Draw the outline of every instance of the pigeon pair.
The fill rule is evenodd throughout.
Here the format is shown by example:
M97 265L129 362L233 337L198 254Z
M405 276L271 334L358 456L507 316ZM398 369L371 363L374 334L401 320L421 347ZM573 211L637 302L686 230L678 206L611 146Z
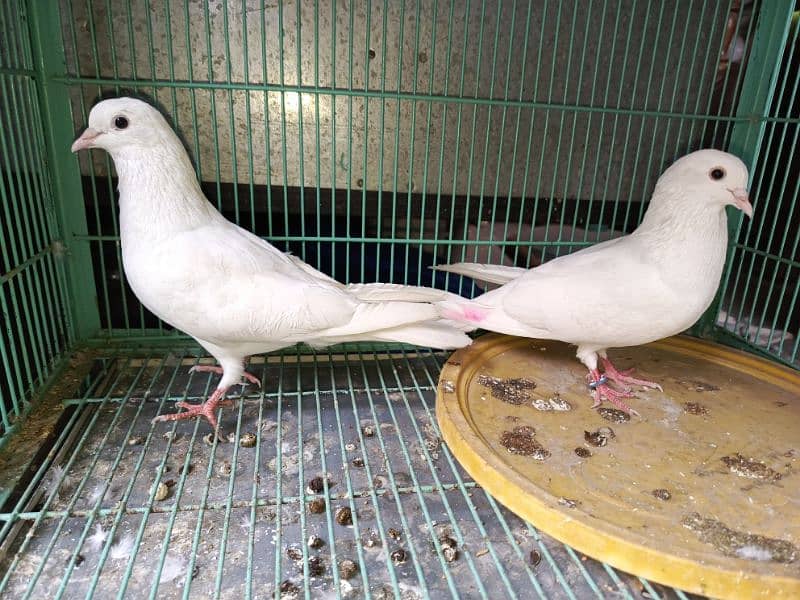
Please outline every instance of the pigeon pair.
M94 105L87 128L72 146L72 151L101 147L113 157L119 179L120 232L124 273L137 298L156 316L194 338L218 361L220 367L193 367L222 375L214 393L201 405L178 403L185 412L155 417L160 421L204 416L216 430L218 407L224 403L226 391L243 377L260 386L260 381L243 369L247 357L304 342L316 347L351 341L400 342L439 348L459 348L472 342L464 331L481 328L522 336L562 340L578 346L578 358L587 366L596 406L603 398L628 410L623 400L630 384L657 386L617 371L606 357L606 347L640 345L681 331L692 324L710 304L719 283L727 246L726 205L733 204L751 216L752 210L746 195L747 169L737 157L711 149L695 152L674 163L659 180L644 221L634 233L549 262L532 270L463 263L438 268L505 285L472 300L430 288L381 283L344 285L225 219L203 195L186 150L159 110L136 98L115 98ZM611 380L622 386L621 390L609 386Z

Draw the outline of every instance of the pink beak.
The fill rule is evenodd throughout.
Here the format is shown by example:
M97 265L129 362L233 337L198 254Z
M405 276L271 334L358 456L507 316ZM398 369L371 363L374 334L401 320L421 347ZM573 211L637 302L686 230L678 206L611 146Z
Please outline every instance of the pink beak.
M752 219L753 213L753 208L749 200L748 190L742 188L729 190L734 199L733 204L735 206L743 212L750 218Z
M76 152L80 150L92 148L94 147L94 141L102 132L95 130L91 128L87 128L78 139L75 140L71 147L71 152Z

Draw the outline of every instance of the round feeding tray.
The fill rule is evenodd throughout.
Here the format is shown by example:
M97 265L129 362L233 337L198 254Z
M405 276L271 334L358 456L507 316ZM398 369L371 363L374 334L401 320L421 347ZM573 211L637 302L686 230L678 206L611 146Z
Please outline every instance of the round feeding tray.
M725 598L800 598L800 373L730 349L681 336L641 347L613 350L610 356L620 370L635 365L637 376L660 382L665 390L636 390L629 403L641 414L624 421L625 414L610 408L592 409L583 366L575 359L575 348L566 344L489 334L451 356L442 370L437 394L437 416L445 441L467 471L503 504L545 532L584 553L633 574L696 593Z

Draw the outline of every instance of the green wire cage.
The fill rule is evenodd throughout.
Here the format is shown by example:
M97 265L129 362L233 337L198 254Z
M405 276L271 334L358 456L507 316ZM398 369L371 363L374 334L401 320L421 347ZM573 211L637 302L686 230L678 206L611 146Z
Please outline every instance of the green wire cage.
M118 240L113 164L102 151L75 158L68 149L98 96L143 94L158 104L183 136L206 194L228 218L344 282L377 281L432 285L466 295L481 293L474 281L430 271L430 265L467 260L529 266L636 228L658 175L672 159L703 146L737 153L750 168L755 219L730 218L731 249L717 300L692 332L797 367L800 363L800 155L800 47L797 0L618 0L301 1L5 0L0 3L0 199L2 203L0 287L0 597L262 597L490 598L687 597L682 593L615 570L549 538L502 507L462 470L440 438L433 410L438 373L448 354L424 349L363 344L316 351L301 347L253 359L250 368L264 388L243 388L235 408L223 412L224 441L210 438L203 422L149 423L175 401L203 399L213 390L214 377L188 373L188 366L209 360L194 343L147 313L125 283Z

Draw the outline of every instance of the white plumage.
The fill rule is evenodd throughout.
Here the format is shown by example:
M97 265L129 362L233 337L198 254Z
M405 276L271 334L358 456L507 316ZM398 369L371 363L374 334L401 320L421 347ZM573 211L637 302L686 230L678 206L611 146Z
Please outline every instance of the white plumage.
M444 291L402 285L362 284L345 286L294 257L281 252L262 239L226 220L204 196L182 143L159 112L149 104L129 97L100 101L90 112L89 127L72 146L73 152L84 148L103 148L113 157L119 179L121 244L124 270L129 284L142 303L158 317L192 336L218 360L223 374L216 392L203 406L182 405L189 412L158 417L162 420L203 414L216 427L215 409L229 387L244 376L255 383L259 381L244 371L244 359L250 355L272 351L300 342L319 347L341 342L368 340L394 341L441 348L463 347L472 341L463 332L439 320L437 309L430 303L452 296Z
M503 285L472 300L461 299L439 302L444 318L507 334L564 341L578 346L577 356L588 367L595 391L595 406L604 398L629 411L620 398L629 394L628 383L659 387L656 383L635 379L617 371L606 357L606 348L639 345L679 333L693 324L710 305L718 287L726 256L728 233L725 206L733 204L752 217L752 209L747 196L748 171L737 157L717 150L700 150L678 160L660 176L642 224L629 235L600 243L581 251L558 258L530 270L506 266L460 263L436 268ZM605 370L605 377L624 386L621 391L604 384L598 369L598 358Z

